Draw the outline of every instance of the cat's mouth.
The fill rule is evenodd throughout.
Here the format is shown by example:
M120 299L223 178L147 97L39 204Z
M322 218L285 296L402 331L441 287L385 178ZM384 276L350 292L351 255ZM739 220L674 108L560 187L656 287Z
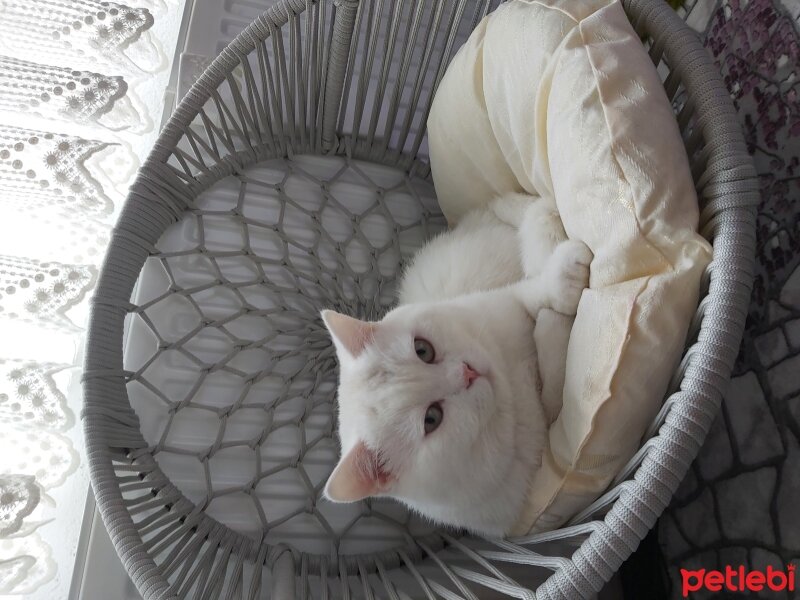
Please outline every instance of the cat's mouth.
M481 374L471 367L469 363L463 362L463 375L464 383L467 390L471 387L475 380L481 377Z

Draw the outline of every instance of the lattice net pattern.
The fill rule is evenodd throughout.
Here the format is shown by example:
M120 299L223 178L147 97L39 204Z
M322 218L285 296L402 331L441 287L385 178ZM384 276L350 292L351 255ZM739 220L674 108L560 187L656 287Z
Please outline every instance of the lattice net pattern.
M423 241L445 226L429 184L413 180L401 171L342 158L303 156L266 162L219 182L197 199L195 208L165 233L140 276L126 354L130 400L142 420L142 432L155 459L176 486L205 513L236 531L252 535L264 531L267 542L281 541L313 553L364 553L404 544L405 532L423 533L396 504L381 503L338 506L319 500L321 489L337 459L334 406L336 383L336 356L319 315L321 309L330 308L376 320L393 304L396 283L404 261Z

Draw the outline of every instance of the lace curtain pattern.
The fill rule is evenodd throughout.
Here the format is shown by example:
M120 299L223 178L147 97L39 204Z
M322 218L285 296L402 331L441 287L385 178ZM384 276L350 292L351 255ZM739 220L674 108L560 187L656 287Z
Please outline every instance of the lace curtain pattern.
M134 173L156 136L183 7L184 0L129 0L125 3L90 0L3 0L0 7L0 343L0 594L23 595L27 598L60 598L67 597L88 482L77 415L80 408L79 368L87 313L86 306L119 207Z

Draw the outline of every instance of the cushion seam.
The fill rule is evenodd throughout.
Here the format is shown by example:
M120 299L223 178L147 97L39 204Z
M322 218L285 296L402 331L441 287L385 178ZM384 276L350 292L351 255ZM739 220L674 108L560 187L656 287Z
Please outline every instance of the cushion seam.
M620 364L623 359L629 340L629 334L621 347L609 385L609 393L599 402L590 422L589 430L576 450L570 463L560 480L560 484L555 492L537 515L536 520L553 506L553 503L563 489L570 475L577 471L576 464L596 429L596 423L598 414L602 408L613 396L611 392ZM583 28L583 19L576 24L587 60L591 68L594 81L594 86L597 91L609 140L610 154L622 175L622 179L632 196L632 189L630 185L628 175L618 159L618 151L611 135L612 130L608 118L607 106L601 95L597 68L588 49L588 45ZM649 237L642 230L638 215L633 211L637 231L650 247L654 249L666 264L669 272L675 272L675 265L665 257L660 247L653 244ZM635 303L647 287L651 278L655 275L650 275L642 287L636 295ZM627 331L629 331L633 313L633 309L629 315ZM660 270L659 275L665 272Z

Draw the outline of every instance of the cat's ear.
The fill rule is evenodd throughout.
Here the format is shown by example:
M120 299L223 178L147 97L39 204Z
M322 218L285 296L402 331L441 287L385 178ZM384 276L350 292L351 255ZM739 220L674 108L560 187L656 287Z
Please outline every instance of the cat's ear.
M324 493L329 500L340 503L347 502L354 502L380 493L386 490L391 477L385 470L376 451L367 447L363 442L359 442L350 451L343 455L327 482Z
M343 351L352 357L357 357L373 338L374 334L375 323L366 322L329 310L324 310L321 314L323 320L331 335L337 350Z

